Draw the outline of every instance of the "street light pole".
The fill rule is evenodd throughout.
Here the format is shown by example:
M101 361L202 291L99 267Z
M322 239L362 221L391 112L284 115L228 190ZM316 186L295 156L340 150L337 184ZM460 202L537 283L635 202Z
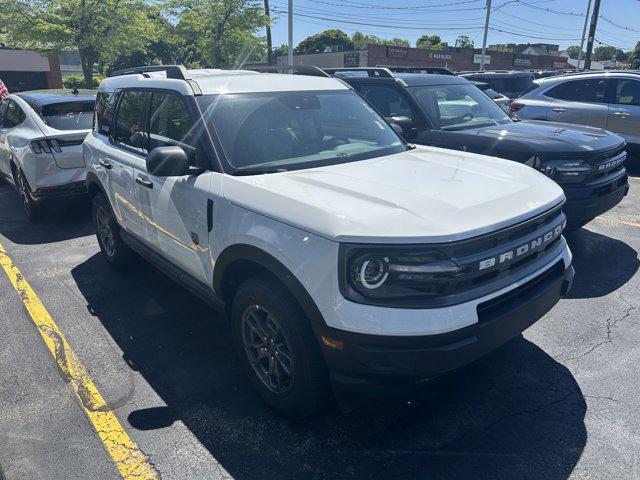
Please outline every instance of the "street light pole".
M486 0L486 15L485 20L483 40L481 58L480 67L480 71L484 71L485 67L485 63L486 47L488 31L489 23L491 8L491 0Z
M267 22L266 29L267 51L267 61L268 65L272 65L273 61L272 39L271 32L271 20L270 15L269 0L264 0L264 4L265 14Z
M293 66L293 0L288 0L288 65L291 69Z
M588 40L587 41L587 49L585 58L584 69L588 71L591 67L591 62L596 31L600 8L601 0L595 0L593 12L591 18Z
M587 6L587 10L585 15L585 19L583 28L581 40L580 47L578 54L578 58L577 67L578 71L580 68L580 63L582 58L582 54L583 50L587 27L589 19L589 15L591 6L591 0L588 0Z

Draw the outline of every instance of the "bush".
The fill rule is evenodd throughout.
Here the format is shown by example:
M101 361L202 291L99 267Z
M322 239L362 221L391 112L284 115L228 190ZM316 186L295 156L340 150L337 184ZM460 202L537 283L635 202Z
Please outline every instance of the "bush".
M63 83L65 88L76 88L81 89L86 88L85 84L84 77L80 75L71 75L63 77ZM93 78L93 83L92 88L97 88L103 78L95 76Z

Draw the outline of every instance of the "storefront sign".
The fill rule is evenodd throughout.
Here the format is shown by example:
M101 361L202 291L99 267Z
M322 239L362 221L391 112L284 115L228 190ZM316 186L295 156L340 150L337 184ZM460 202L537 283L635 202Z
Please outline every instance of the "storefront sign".
M406 58L408 54L408 49L404 47L392 46L387 46L387 57L392 58Z
M514 58L513 66L524 67L531 67L531 59L521 58Z
M429 51L428 56L431 59L450 60L451 60L452 56L449 54L447 54L430 52Z
M480 54L474 54L474 58L473 63L475 64L479 64L483 63L481 61L482 55ZM485 65L489 65L491 62L491 56L489 55L485 55Z
M346 67L358 67L359 65L359 53L355 52L357 53L345 53L343 59L343 66Z

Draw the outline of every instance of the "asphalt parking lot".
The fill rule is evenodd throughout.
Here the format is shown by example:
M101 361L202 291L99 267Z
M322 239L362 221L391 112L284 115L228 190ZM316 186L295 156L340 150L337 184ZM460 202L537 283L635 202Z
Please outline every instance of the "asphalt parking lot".
M275 478L524 479L634 479L640 477L640 307L640 261L640 178L631 178L631 193L619 206L568 237L574 256L576 279L571 295L520 337L472 366L438 379L413 398L364 405L345 415L334 409L312 419L295 423L276 418L261 402L244 377L232 350L228 328L218 313L144 263L126 274L112 271L99 254L87 207L72 202L51 209L43 222L32 226L24 217L16 194L6 185L0 185L0 245L31 286L105 399L104 411L112 411L159 479ZM6 274L0 273L0 463L7 479L120 479L119 471L85 412L61 363L55 361L25 307L26 297L17 293Z

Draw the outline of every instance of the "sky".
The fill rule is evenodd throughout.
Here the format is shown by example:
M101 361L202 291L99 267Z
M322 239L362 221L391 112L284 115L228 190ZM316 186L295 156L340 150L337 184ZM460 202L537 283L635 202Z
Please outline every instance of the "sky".
M473 40L477 48L481 48L486 0L294 0L294 45L308 36L330 28L338 28L350 35L356 31L384 38L400 37L409 40L413 46L417 38L424 34L436 34L453 46L458 35L467 35ZM588 0L493 0L488 44L503 43L547 43L558 44L563 48L572 45L579 45L587 7ZM611 45L627 51L632 50L640 39L640 0L601 0L601 7L596 38L603 44ZM287 0L269 0L274 22L272 29L274 47L287 43Z

